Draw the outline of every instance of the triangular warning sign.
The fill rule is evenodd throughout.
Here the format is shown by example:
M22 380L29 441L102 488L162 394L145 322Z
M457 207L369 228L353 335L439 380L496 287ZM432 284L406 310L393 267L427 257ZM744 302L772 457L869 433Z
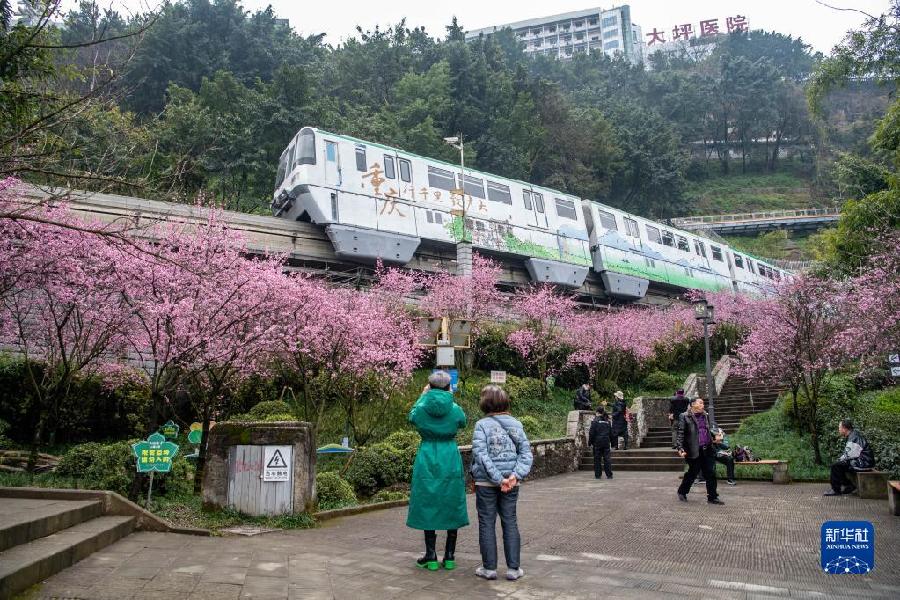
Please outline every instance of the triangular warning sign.
M287 468L287 465L280 451L281 450L276 449L272 457L266 466L266 468Z

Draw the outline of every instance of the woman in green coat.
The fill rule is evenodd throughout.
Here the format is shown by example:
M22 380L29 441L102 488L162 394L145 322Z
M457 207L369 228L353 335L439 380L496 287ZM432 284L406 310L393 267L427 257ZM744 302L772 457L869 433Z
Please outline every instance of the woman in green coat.
M413 468L407 526L415 529L424 530L426 550L425 555L417 561L417 566L436 571L439 567L436 552L436 530L447 530L447 539L442 564L447 570L456 568L454 556L458 529L469 524L467 512L464 469L456 441L456 432L466 426L466 415L454 401L450 388L450 375L444 371L435 371L429 378L429 384L410 412L408 419L417 429L422 438Z

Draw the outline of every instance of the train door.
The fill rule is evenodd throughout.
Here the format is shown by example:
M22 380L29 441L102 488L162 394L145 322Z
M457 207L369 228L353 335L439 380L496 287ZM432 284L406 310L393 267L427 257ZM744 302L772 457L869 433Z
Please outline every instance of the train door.
M548 224L545 201L543 194L526 188L523 191L523 197L524 207L529 216L529 224L542 228L547 228Z
M405 158L397 157L397 162L399 181L399 185L401 189L401 194L403 198L407 198L411 200L416 200L411 161Z
M326 185L336 187L340 187L342 183L340 161L337 142L329 140L325 140L325 151L326 165L325 169Z

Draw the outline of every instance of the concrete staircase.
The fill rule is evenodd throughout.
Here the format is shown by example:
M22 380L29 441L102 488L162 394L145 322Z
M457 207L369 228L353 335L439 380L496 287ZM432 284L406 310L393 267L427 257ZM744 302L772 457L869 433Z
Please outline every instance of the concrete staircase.
M747 383L745 379L730 374L715 401L715 415L717 424L728 434L734 433L739 427L742 420L750 415L770 409L774 404L781 391L779 387Z
M135 516L103 516L103 504L98 500L67 500L0 497L0 600L9 598L35 584L68 567L95 552L130 534L135 528L136 520Z
M667 449L651 448L638 448L623 451L613 450L611 454L611 460L613 472L622 471L682 471L684 467L684 460L678 456L671 448ZM579 465L579 470L592 471L594 463L592 452L588 449L583 455Z
M728 434L735 433L743 419L753 414L770 409L775 402L780 392L780 388L762 385L750 384L744 379L730 374L715 401L715 413L717 424ZM612 450L612 463L614 471L683 471L685 462L671 449L672 443L670 427L650 427L640 447L623 451ZM588 447L580 461L580 470L593 471L593 457Z

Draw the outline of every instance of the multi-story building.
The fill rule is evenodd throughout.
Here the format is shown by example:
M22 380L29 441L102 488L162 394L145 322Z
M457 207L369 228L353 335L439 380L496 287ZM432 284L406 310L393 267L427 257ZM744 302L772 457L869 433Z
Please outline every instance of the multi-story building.
M524 45L526 53L535 54L541 53L566 60L579 53L589 54L602 52L608 55L622 54L635 63L643 61L644 42L641 28L631 21L630 6L623 5L615 8L594 8L494 26L467 32L467 40L510 28Z

